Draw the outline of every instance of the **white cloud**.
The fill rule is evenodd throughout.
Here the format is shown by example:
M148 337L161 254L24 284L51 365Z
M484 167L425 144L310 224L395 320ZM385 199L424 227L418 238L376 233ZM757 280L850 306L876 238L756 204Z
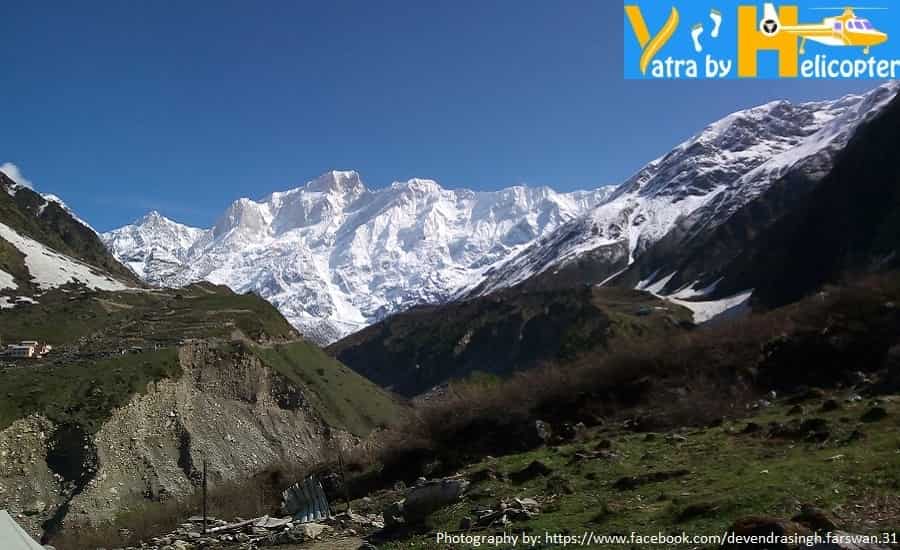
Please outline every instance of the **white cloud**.
M0 172L2 172L8 177L18 184L30 189L34 189L32 182L25 178L22 174L18 166L10 162L7 162L0 165Z

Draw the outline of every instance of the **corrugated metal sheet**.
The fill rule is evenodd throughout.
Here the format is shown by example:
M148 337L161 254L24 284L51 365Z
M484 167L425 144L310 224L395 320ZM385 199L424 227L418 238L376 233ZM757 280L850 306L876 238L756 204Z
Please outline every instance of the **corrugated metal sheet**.
M0 510L0 547L4 550L44 550L42 546L33 540L13 519L5 510Z
M283 504L285 512L293 516L295 521L305 523L324 520L330 517L330 508L321 483L314 477L308 477L302 482L297 483L283 492Z

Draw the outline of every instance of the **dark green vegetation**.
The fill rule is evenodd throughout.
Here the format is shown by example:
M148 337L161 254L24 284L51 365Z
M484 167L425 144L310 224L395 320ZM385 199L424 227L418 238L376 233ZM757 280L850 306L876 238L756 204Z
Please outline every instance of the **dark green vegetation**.
M449 305L421 307L399 314L344 339L328 348L330 353L361 374L381 385L405 395L418 394L449 380L464 378L475 372L506 375L542 364L572 362L587 352L608 352L637 346L643 340L682 333L692 317L687 310L644 293L630 290L583 287L569 290L524 292L514 289Z
M285 378L296 387L303 388L313 407L328 425L342 427L359 436L365 436L374 429L396 424L402 419L403 411L399 403L377 386L332 358L319 348L306 342L297 342L269 347L253 346L253 350L263 363Z
M0 222L10 227L20 234L31 238L59 252L80 260L135 286L141 285L136 276L113 257L94 232L76 220L63 208L57 203L45 200L42 196L27 188L19 187L13 196L6 191L14 184L6 175L0 173ZM21 289L28 288L28 279L22 276L24 267L20 255L10 252L11 245L0 239L0 268L16 277Z
M177 377L181 373L175 348L160 351L125 355L93 362L76 362L68 366L43 365L30 367L10 368L0 371L2 386L0 397L0 430L4 429L17 419L33 414L40 414L59 425L77 425L90 434L99 429L115 408L125 405L133 395L144 393L149 383L163 379Z

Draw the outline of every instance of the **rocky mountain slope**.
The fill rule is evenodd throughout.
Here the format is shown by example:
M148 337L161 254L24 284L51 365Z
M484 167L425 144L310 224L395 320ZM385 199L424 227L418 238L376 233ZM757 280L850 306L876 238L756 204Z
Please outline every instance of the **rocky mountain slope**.
M197 492L202 461L208 461L211 488L249 479L273 469L303 469L338 447L349 448L360 443L372 430L398 421L404 405L302 339L273 306L258 297L203 283L175 291L161 290L92 291L72 288L49 290L42 295L39 304L24 304L0 314L0 334L13 339L34 338L54 343L53 353L41 360L5 360L0 369L0 507L9 510L32 534L51 536L60 530L115 520L151 504L185 499Z
M750 241L736 258L722 270L719 293L727 293L737 288L755 288L754 299L762 306L773 307L790 303L814 292L823 284L839 282L842 278L900 267L900 169L896 160L900 149L900 100L895 100L876 118L860 130L837 158L833 170L799 203Z
M719 243L719 248L687 247L687 242L705 239L730 222L756 212L765 222L775 219L790 207L792 197L800 197L831 171L835 156L845 147L860 125L881 113L900 89L898 82L891 82L862 95L850 95L837 100L797 104L781 100L730 115L646 166L616 190L610 200L531 245L501 267L487 272L485 281L471 292L477 295L524 282L526 287L544 288L608 282L646 287L667 278L657 290L668 295L688 287L698 290L708 287L711 281L699 281L704 269L681 269L689 251L696 262L721 260L720 252L730 259L741 250L737 240ZM781 182L780 195L767 197L771 202L760 206L756 201Z
M480 280L483 273L539 238L601 203L612 189L562 194L546 188L515 187L494 192L443 189L435 181L416 179L375 190L367 189L356 172L329 172L299 188L273 194L259 201L241 199L233 203L212 229L202 230L186 227L154 214L101 236L114 255L150 283L175 287L201 280L227 285L239 292L253 291L272 302L304 334L321 342L329 342L415 304L443 302Z
M93 229L74 215L60 199L51 195L43 195L18 184L0 171L0 308L9 307L18 299L32 300L41 292L64 285L72 285L111 290L141 285L139 279L110 254Z

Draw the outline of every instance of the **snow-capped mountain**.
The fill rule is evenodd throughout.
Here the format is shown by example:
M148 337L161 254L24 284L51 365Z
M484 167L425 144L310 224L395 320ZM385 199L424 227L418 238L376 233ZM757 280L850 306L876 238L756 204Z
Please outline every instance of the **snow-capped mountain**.
M156 211L152 211L134 223L102 236L110 251L122 262L148 283L156 285L164 285L169 278L177 275L187 259L188 253L194 243L201 239L207 232L203 230L190 227L169 220Z
M807 179L820 179L828 173L837 152L844 148L859 126L880 112L897 94L900 84L892 81L864 95L849 95L838 100L793 104L787 101L778 101L734 113L714 123L664 156L648 164L617 189L609 200L536 242L486 275L486 279L470 291L475 294L484 294L525 281L540 274L551 274L572 270L588 271L590 282L610 280L633 264L646 250L676 229L687 234L710 231L764 192L776 181L791 173L801 172ZM672 272L662 268L642 284L648 285Z
M547 188L514 187L494 192L443 189L436 181L417 179L395 183L384 189L369 190L355 171L331 171L293 190L274 193L258 201L243 198L234 202L211 229L192 229L152 213L128 226L101 235L112 253L147 281L157 285L180 286L200 280L226 285L239 292L253 291L272 302L299 330L325 344L414 304L442 302L481 280L484 273L535 241L600 204L612 193L612 187L562 194Z
M730 114L643 168L619 187L563 194L544 188L515 187L491 193L444 189L432 180L414 179L377 190L367 189L356 172L329 172L299 188L273 194L258 201L243 199L234 202L211 229L189 228L153 213L129 226L101 235L112 253L152 284L178 286L201 280L228 285L236 291L254 291L275 304L296 327L323 344L413 305L484 294L543 276L557 276L565 284L609 281L635 267L642 286L654 288L672 272L660 267L646 274L643 255L667 238L677 246L691 235L707 234L790 175L797 174L812 182L828 174L836 154L845 147L860 125L880 113L900 88L894 81L863 95L851 95L835 100L796 104L778 101ZM682 283L669 276L666 284Z

